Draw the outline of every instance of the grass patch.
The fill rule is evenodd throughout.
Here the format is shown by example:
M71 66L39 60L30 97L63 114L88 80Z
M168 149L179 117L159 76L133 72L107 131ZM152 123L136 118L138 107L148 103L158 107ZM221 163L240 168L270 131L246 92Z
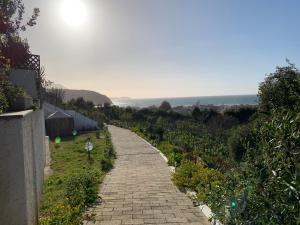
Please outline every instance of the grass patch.
M53 172L53 174L44 181L42 201L40 212L40 217L39 221L41 225L72 225L77 225L82 224L84 212L90 204L96 201L98 197L97 193L99 184L101 183L107 171L111 169L115 155L113 149L108 131L103 131L100 139L96 139L95 133L86 134L77 136L75 140L72 138L63 140L61 144L57 145L51 141L50 145L51 157L52 158L51 165ZM91 159L89 162L85 146L88 137L90 137L94 147L91 153Z

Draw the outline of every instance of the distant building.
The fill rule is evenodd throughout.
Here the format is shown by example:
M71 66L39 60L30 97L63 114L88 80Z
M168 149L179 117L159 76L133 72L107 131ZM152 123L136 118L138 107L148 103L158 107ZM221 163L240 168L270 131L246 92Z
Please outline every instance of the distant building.
M61 136L71 136L74 128L77 131L90 131L99 129L97 121L95 121L73 110L64 110L58 107L46 102L43 103L43 107L46 123L46 132L51 138L55 137L52 135Z
M98 128L98 122L95 121L73 110L66 110L65 112L72 116L74 119L74 126L77 131L84 131L97 130Z
M51 138L54 138L58 136L62 137L71 136L74 129L74 118L71 116L63 112L57 111L48 116L45 120L46 130L47 135Z

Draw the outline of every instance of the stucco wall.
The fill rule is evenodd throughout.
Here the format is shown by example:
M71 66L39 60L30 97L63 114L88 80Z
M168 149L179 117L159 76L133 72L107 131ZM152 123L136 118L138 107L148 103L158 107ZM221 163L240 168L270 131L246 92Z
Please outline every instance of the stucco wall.
M45 161L45 133L43 113L41 110L34 111L29 110L20 112L4 114L0 115L0 224L17 225L37 225L39 204L42 190L44 165Z
M33 70L14 69L10 72L9 77L9 79L13 84L23 88L33 99L38 99L37 82L36 83L37 76L37 72Z

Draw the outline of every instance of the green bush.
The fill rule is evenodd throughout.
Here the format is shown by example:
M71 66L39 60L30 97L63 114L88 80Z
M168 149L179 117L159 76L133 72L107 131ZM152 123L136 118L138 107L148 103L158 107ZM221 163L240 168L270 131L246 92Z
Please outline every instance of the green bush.
M230 217L228 224L233 225L248 224L263 225L268 224L272 225L283 224L290 225L299 224L300 200L300 114L296 112L277 111L272 113L270 121L261 122L259 127L254 130L258 138L256 147L248 147L246 156L246 160L239 169L229 173L224 182L212 191L209 197L208 202L220 220L225 220L224 209L225 205L229 205L232 200L236 201L237 207L231 207L229 211Z
M246 154L249 147L253 147L256 143L255 136L253 133L252 129L253 127L249 125L245 126L241 126L233 130L232 131L229 138L227 142L228 148L231 154L231 156L236 162L240 163L244 158Z
M177 169L173 177L173 180L176 185L181 188L188 188L196 191L198 199L205 202L207 196L210 192L211 189L217 186L221 183L223 177L221 173L216 170L207 167L201 162L194 163L185 159Z
M282 108L286 109L293 110L300 106L300 71L292 64L287 65L289 66L283 67L278 67L276 71L268 75L263 83L260 84L259 89L259 93L260 109L269 112L273 109L277 109Z
M64 186L63 198L57 201L52 205L51 209L51 213L40 218L40 224L45 225L71 224L78 225L82 224L82 214L90 203L92 203L98 198L97 193L100 174L96 172L86 172L84 173L71 175L66 181L63 181L55 178L48 181L49 186L53 185L54 189L56 185L60 185Z
M51 208L51 214L47 215L40 218L39 223L42 225L53 225L68 224L81 225L82 223L82 219L81 215L82 211L80 207L77 207L73 208L69 205L62 201L57 203Z
M97 191L98 187L97 186L98 182L97 177L100 177L100 174L96 172L86 172L84 173L75 175L70 177L66 182L66 186L65 195L68 200L68 204L73 208L78 207L84 208L89 204L93 202L97 199ZM92 173L97 173L95 174Z
M178 165L179 167L183 158L182 151L178 148L174 147L172 154L169 157L169 159L168 164L174 166L178 167Z
M10 111L15 103L17 98L25 95L25 93L23 89L15 86L9 81L6 79L0 79L0 113L1 111L3 112Z
M107 159L103 159L100 161L101 167L101 169L106 172L113 168L113 165L111 160Z
M174 145L167 141L163 141L159 143L157 147L168 159L168 164L171 166L179 166L183 157L182 156L182 150Z
M257 107L249 106L245 106L241 107L233 109L227 109L224 113L224 115L232 116L236 118L237 118L240 123L244 123L248 122L252 115L257 112Z

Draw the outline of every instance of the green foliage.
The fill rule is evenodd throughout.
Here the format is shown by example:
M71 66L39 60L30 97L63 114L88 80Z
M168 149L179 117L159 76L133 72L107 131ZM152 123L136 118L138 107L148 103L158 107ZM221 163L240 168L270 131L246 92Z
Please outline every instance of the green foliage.
M257 107L253 106L242 106L244 107L240 107L231 109L227 109L224 113L224 115L228 115L237 118L240 123L244 123L248 122L252 115L257 112Z
M24 5L21 0L6 0L0 2L0 7L1 11L0 16L0 63L4 62L8 63L10 67L15 67L23 64L26 60L29 54L29 48L28 44L26 40L21 38L19 34L20 31L25 31L28 26L33 26L36 24L36 20L39 14L39 9L35 8L32 15L28 21L24 22L23 19L25 13L25 9Z
M106 172L101 167L100 162L104 160L110 161L112 164L114 159L114 153L110 146L111 144L107 131L103 131L100 139L97 139L94 134L78 135L75 140L71 139L63 140L58 149L52 141L50 147L52 160L51 165L53 172L54 173L45 180L43 189L42 204L40 210L40 216L39 223L42 225L64 225L66 224L81 225L83 220L83 214L90 203L91 205L98 197L97 193L99 184L102 180ZM84 148L87 137L91 137L91 141L94 145L94 148L91 153L91 159L89 162L86 151Z
M211 197L207 202L214 210L219 219L224 220L224 213L221 217L225 204L229 204L230 200L235 199L238 203L238 207L229 209L231 218L229 224L235 225L242 224L255 224L259 225L268 224L299 224L300 200L300 143L299 139L300 135L300 114L284 111L280 112L278 111L271 114L273 120L267 121L262 121L259 126L254 129L257 137L257 142L255 147L247 147L247 157L245 163L240 167L240 171L231 172L226 178L224 183L212 192ZM219 205L215 202L216 198L220 198Z
M173 180L176 185L181 188L188 188L197 191L197 196L200 201L205 201L207 197L210 193L210 190L221 184L222 178L222 174L216 170L208 168L209 167L204 166L203 162L199 161L196 163L186 160L185 159L177 169L173 177Z
M113 165L111 160L107 159L102 159L100 162L102 170L106 172L108 172L111 168L112 170Z
M23 18L23 16L25 12L25 7L21 0L5 0L0 2L1 14L0 20L1 28L0 32L6 34L11 33L15 33L19 31L25 31L27 26L33 26L36 24L36 20L39 14L39 9L35 8L32 15L29 20L24 23Z
M64 100L65 96L65 91L63 89L55 88L47 88L45 92L43 98L44 96L44 100L53 105L62 107L63 105Z
M159 110L166 111L167 111L171 109L172 109L172 108L169 102L167 101L163 101L159 107Z
M201 117L201 112L199 108L200 107L195 107L192 112L192 118L193 116L194 120L199 121Z
M173 180L176 185L181 188L187 188L194 189L196 188L195 178L194 176L198 169L199 169L199 165L187 160L184 160L181 165L177 168L176 172L173 177Z
M67 179L66 183L65 196L67 199L67 203L73 208L75 208L79 206L83 208L89 204L93 203L98 197L97 194L97 189L98 189L97 185L98 183L96 178L100 176L100 175L99 171L91 171L93 172L88 171L81 174L77 174ZM92 173L94 172L95 174Z
M84 110L92 110L95 106L93 102L91 101L85 101L84 98L81 97L76 99L72 99L67 103L67 107L70 108L74 109L75 110L79 109Z
M182 158L182 151L177 147L173 145L169 142L165 141L161 142L160 142L158 146L159 150L168 158L168 164L174 166L179 166L181 162Z
M259 94L260 106L261 110L269 112L271 109L275 109L284 108L290 110L294 110L300 106L300 71L292 64L287 65L289 66L283 67L278 67L276 71L268 76L263 83L260 84L259 89Z
M255 136L252 132L252 126L247 125L249 126L241 126L237 128L232 131L229 138L228 139L228 148L234 160L239 163L243 160L246 154L249 147L251 147L255 146Z
M24 90L20 88L13 85L12 84L11 82L6 79L0 79L0 112L3 111L1 112L11 111L15 103L17 98L20 97L24 96L25 94Z

